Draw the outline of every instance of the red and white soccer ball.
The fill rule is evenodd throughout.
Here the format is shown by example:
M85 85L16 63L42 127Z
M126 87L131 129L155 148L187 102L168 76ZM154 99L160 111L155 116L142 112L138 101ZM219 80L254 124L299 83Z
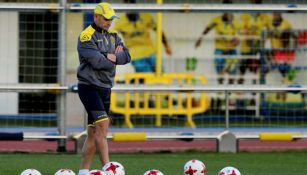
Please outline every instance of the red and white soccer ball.
M106 175L103 171L99 170L91 170L90 173L90 175Z
M58 170L55 174L56 175L77 175L74 173L75 172L69 169L62 169Z
M233 167L227 166L229 167L226 167L221 170L220 171L218 174L219 175L241 175L241 174L238 169L237 169Z
M187 162L184 166L184 175L205 175L206 173L206 169L205 165L202 161L196 160L191 160Z
M144 173L144 175L163 175L163 173L158 170L152 169L153 170L149 170Z
M125 171L123 165L117 162L108 162L108 163L104 165L102 169L103 171L103 173L104 171L106 175L125 175Z
M38 170L34 169L27 169L23 171L23 173L22 171L20 175L41 175L41 174Z

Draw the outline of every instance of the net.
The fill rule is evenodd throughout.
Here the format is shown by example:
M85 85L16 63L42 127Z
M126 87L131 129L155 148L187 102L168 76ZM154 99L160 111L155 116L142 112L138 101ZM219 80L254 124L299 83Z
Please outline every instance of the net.
M171 55L167 53L167 48L162 47L162 68L164 77L152 78L146 75L130 77L124 75L135 73L137 66L129 65L117 67L118 73L117 84L158 85L202 85L228 87L229 85L248 86L263 85L286 86L304 86L306 82L306 64L304 60L306 52L306 15L305 11L294 13L286 9L278 12L257 10L249 13L244 11L230 12L226 10L207 11L203 10L191 11L163 11L162 27L168 44L172 51ZM304 93L282 92L271 93L265 92L227 92L207 92L179 93L163 94L157 92L148 94L144 92L132 93L126 99L126 93L115 92L119 98L112 102L118 107L126 107L123 112L117 112L113 107L113 128L123 128L129 113L129 119L134 128L172 128L195 127L203 129L225 127L225 116L229 115L230 127L271 127L302 128L306 126L306 97ZM92 13L85 9L70 11L65 12L67 19L65 24L59 23L59 10L36 10L32 12L14 9L9 11L5 10L0 11L1 33L0 81L1 85L21 84L53 84L59 82L59 44L60 40L58 30L63 24L66 28L65 49L67 63L65 72L68 86L76 83L76 69L79 63L76 48L78 35L88 25L92 23ZM0 110L2 128L19 127L48 127L55 128L59 125L58 120L57 93L48 91L36 91L30 92L5 91L0 94L1 101ZM67 128L83 128L85 121L85 114L77 94L65 93L67 100L66 114ZM145 14L153 29L159 25L155 12ZM151 30L150 39L156 48L155 30ZM267 5L275 3L285 4L289 1L264 1ZM145 100L152 112L144 113ZM125 18L126 11L119 11L118 15L121 19ZM163 1L170 4L183 3L187 1ZM17 1L16 5L25 5L19 3L24 2L36 3L38 1ZM218 5L222 2L212 1L206 1L204 5L216 3ZM248 1L234 1L234 3L242 3L252 6ZM95 1L86 1L84 5L94 5ZM136 1L140 3L154 3L154 1ZM193 5L204 1L188 1ZM122 33L118 33L124 38L125 43L129 42ZM196 46L199 37L202 45ZM68 1L68 3L82 3L79 1ZM305 5L304 1L292 2ZM185 74L181 78L175 76L180 74ZM121 5L121 1L113 1ZM160 125L155 121L160 120ZM199 112L193 113L199 108ZM116 25L115 21L112 27Z

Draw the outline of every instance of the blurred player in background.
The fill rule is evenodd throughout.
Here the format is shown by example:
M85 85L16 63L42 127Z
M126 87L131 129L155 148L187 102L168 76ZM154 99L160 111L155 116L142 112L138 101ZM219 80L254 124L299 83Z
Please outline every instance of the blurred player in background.
M290 49L294 47L295 46L291 46L291 42L290 41L292 37L294 38L296 37L294 33L293 31L292 33L292 27L290 23L285 19L284 19L280 13L273 13L271 22L269 23L269 27L268 38L270 39L272 51L270 56L269 59L271 63L278 66L278 69L284 78L286 78L288 72L291 68L291 63L294 61L295 57L290 53L293 53Z
M295 42L291 42L291 39L296 40L296 36L294 32L292 31L292 27L290 23L284 18L283 18L281 13L273 13L271 22L269 24L269 29L268 36L270 40L271 44L272 50L270 53L268 58L272 65L277 66L277 67L283 78L283 83L287 84L291 83L289 77L289 72L291 72L291 68L292 64L296 57L295 51L292 49L296 47ZM286 94L284 93L279 93L277 97L278 98L280 98L285 101L286 99Z
M215 29L216 34L215 38L215 51L214 53L215 57L214 61L216 69L218 76L218 84L224 84L224 79L225 73L232 75L236 74L238 68L237 64L238 60L234 58L228 58L228 56L233 57L237 55L236 47L239 43L239 40L235 36L239 26L238 22L234 18L233 14L225 13L220 16L215 17L208 25L203 32L201 37L196 41L195 46L197 49L201 44L202 40L202 36L205 35L213 29ZM235 78L231 77L228 82L228 84L233 84Z
M239 63L240 71L240 76L241 76L238 81L238 84L244 84L244 76L247 70L248 70L256 75L254 76L256 76L259 70L260 64L260 57L256 58L260 51L262 32L266 29L268 29L269 22L270 18L268 14L262 13L244 13L240 15L240 24L239 35L241 35L242 36L240 40L240 50L241 54L244 58L241 59ZM256 4L260 4L263 2L260 0L255 0L251 2ZM257 78L255 77L252 82L253 84L257 84Z
M236 47L239 45L239 41L235 36L239 27L238 22L234 18L233 14L225 13L220 16L215 17L209 25L205 29L201 35L205 35L214 28L216 33L215 38L215 50L214 54L215 56L214 61L216 70L218 77L217 81L219 85L225 84L224 83L225 74L231 75L228 80L228 84L234 84L234 77L236 76L238 68L238 61L236 57L237 55ZM211 102L211 109L219 111L222 106L223 97L218 97L222 94L218 94L217 99L213 98ZM202 41L202 36L196 41L195 46L196 48L200 46ZM231 102L232 104L235 102Z
M118 31L123 37L126 46L129 48L132 60L131 62L136 72L155 72L156 62L156 58L155 51L156 53L156 48L153 43L150 33L156 30L156 25L151 15L147 13L140 13L132 12L124 15L119 18L115 23L114 30ZM164 33L162 35L162 41L164 45L165 49L167 55L171 55L172 51L168 43ZM136 3L136 0L124 0L125 3Z
M109 111L110 109L110 102L111 88L113 88L116 65L122 65L130 62L130 56L127 48L123 44L122 40L116 33L109 31L111 25L113 20L116 16L115 12L110 4L106 3L99 3L94 10L94 22L81 33L78 40L78 50L80 65L79 65L77 74L78 80L78 94L88 114L88 119L87 136L83 148L82 161L78 175L89 175L89 171L96 149L99 151L99 155L102 165L106 164L109 160L107 137L108 128L110 121Z
M238 80L238 84L242 84L247 83L246 80L245 74L248 70L253 74L251 79L253 84L259 83L257 80L261 77L258 73L260 66L260 47L263 43L261 42L262 36L263 31L268 28L268 22L269 17L267 14L255 13L244 13L240 15L240 28L238 32L240 39L240 53L242 57L239 61L240 76ZM256 104L255 98L251 98L250 101L244 98L240 98L236 101L237 106L243 107L247 104L254 105ZM252 93L252 95L256 95L256 93Z

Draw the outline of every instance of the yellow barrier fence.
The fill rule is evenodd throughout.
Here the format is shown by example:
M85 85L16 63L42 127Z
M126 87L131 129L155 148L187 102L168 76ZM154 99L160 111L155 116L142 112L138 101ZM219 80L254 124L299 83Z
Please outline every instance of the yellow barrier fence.
M111 98L111 110L113 113L122 114L124 117L124 123L125 127L132 128L134 127L131 121L131 115L155 115L155 126L160 127L162 126L161 115L186 115L186 127L196 128L196 126L193 120L193 115L205 112L209 106L209 101L205 93L201 92L196 98L194 92L180 92L176 93L162 92L127 92L121 93L117 92L113 92ZM126 84L135 84L158 85L170 85L174 84L178 85L206 84L207 81L205 77L200 75L196 76L190 73L164 73L158 76L152 73L128 73L130 74L119 75L115 78L117 82L122 81Z
M113 133L112 135L113 141L120 141L118 142L123 141L145 141L147 140L146 135L146 133L144 132L120 132L116 133Z
M263 141L290 141L294 140L295 136L299 136L301 135L300 133L284 132L263 132L265 133L260 133L259 135L259 139Z

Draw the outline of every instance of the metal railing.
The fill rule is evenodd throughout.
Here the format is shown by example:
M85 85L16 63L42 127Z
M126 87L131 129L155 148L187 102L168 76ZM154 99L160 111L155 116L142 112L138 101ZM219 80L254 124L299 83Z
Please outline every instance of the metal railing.
M260 4L256 5L240 4L193 4L183 3L181 4L165 4L161 5L157 4L112 4L115 10L120 11L125 11L162 12L188 12L211 11L225 11L236 12L240 11L244 12L259 11L284 11L307 12L307 5L299 4L300 5L290 4L282 4L278 5L270 4ZM78 11L86 11L93 10L96 4L76 3L64 3L60 0L59 3L0 3L0 10L28 11L43 10L55 10Z

